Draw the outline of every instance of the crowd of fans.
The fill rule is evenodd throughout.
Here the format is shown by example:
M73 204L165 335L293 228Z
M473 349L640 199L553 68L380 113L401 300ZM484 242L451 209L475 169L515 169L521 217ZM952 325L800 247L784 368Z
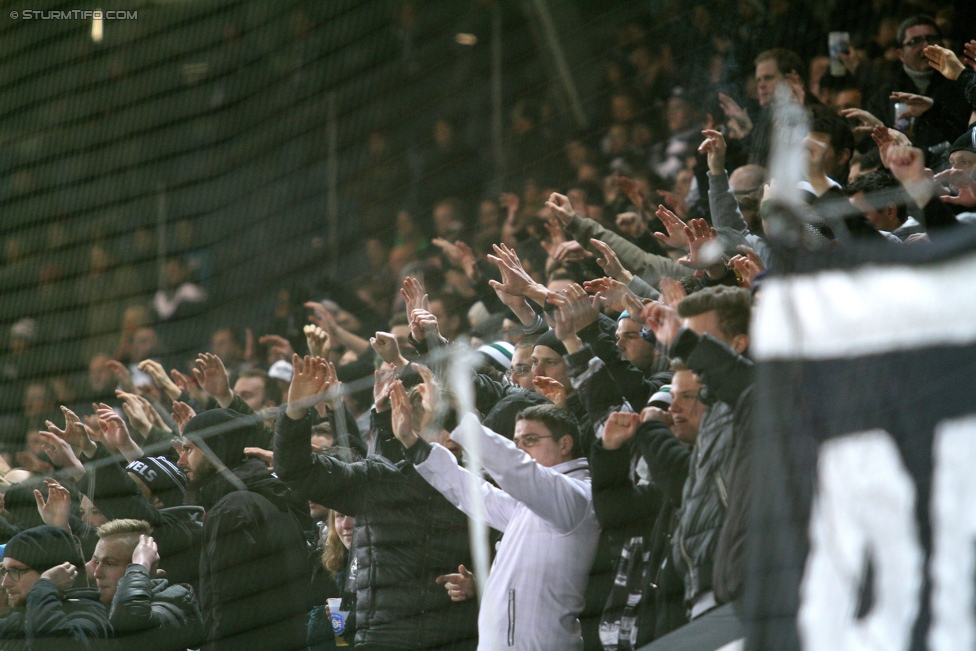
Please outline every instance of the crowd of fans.
M632 649L735 602L743 595L754 395L749 323L765 275L787 270L798 249L927 246L976 220L976 43L947 40L951 17L862 15L833 69L807 18L803 36L751 53L747 82L742 55L772 36L742 16L737 33L712 24L703 2L667 44L649 38L641 22L627 23L606 66L606 120L596 137L569 137L554 158L532 155L554 140L545 103L515 106L507 161L520 191L472 199L466 171L474 156L455 147L453 125L438 120L432 184L425 186L423 219L389 201L405 174L376 133L376 156L358 189L369 269L348 275L353 288L285 287L258 336L235 325L212 328L207 351L185 358L175 341L198 343L212 259L190 245L166 264L163 284L150 301L128 305L114 299L133 286L153 287L144 264L153 244L133 245L129 265L116 265L97 244L79 288L80 322L61 324L46 310L18 315L3 362L3 606L0 647L45 648L62 643L144 649L325 649L344 644L366 649ZM113 336L87 340L85 382L73 383L44 364L33 344L40 328L100 331L113 319L122 323ZM768 159L782 140L778 112L793 107L808 121L798 205L778 201L787 193ZM482 519L490 528L491 571L476 586L468 518ZM13 236L7 240L7 279L24 271ZM483 473L477 476L463 465L477 449ZM697 52L677 61L671 47Z

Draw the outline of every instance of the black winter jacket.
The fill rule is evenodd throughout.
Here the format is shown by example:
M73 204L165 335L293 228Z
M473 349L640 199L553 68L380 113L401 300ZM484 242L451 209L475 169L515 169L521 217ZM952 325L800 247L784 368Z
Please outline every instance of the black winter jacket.
M25 611L14 611L0 621L0 647L5 651L18 651L25 648L34 651L59 651L63 649L105 649L113 632L98 590L87 588L68 589L63 597L54 583L45 579L36 582L28 592Z
M206 510L200 566L200 598L206 637L205 651L239 650L296 650L306 648L306 637L310 574L304 529L309 519L307 504L272 476L263 462L253 458L232 470L233 474L248 490L240 490L221 474L210 477L197 492L197 500Z
M151 579L147 571L142 565L130 564L119 581L109 612L109 618L115 633L114 648L120 651L177 651L199 647L203 640L203 622L199 604L191 588L184 584L170 584L166 579Z
M389 412L373 415L373 433L384 453L356 463L346 463L334 458L312 455L308 444L312 421L310 414L297 422L283 414L278 418L274 449L274 466L279 476L304 497L355 518L353 547L357 560L356 646L408 649L474 649L477 644L477 601L453 602L435 579L470 563L466 517L433 488L403 459L402 448L389 428Z

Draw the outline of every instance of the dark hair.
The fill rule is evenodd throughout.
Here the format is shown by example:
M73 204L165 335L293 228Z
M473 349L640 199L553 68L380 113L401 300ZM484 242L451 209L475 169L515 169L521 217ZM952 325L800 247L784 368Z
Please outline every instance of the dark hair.
M247 378L258 378L262 380L265 400L273 400L278 405L282 404L283 397L281 387L275 379L270 377L266 371L259 369L250 369L239 372L238 379Z
M907 30L915 26L924 25L932 27L936 32L938 38L942 39L943 35L942 31L936 21L931 16L925 15L914 15L903 20L899 25L897 31L897 42L898 48L904 47L904 41Z
M722 286L703 289L682 299L677 308L678 315L682 318L688 318L716 310L718 321L718 326L724 336L730 339L741 334L748 334L750 321L752 298L749 290L736 287Z
M783 48L773 48L762 52L757 56L754 62L755 65L768 60L773 60L777 68L782 75L787 75L794 71L799 76L805 88L807 81L805 71L806 67L801 57L793 51Z
M570 436L573 442L572 454L574 458L582 456L582 451L580 443L580 433L578 421L569 409L549 404L529 406L516 416L516 423L521 420L527 420L541 422L551 433L555 442L566 436Z
M845 149L853 153L855 146L855 140L853 131L845 119L833 113L826 113L822 112L814 118L811 131L821 133L828 135L831 147L838 154ZM845 178L840 181L846 181Z
M907 204L908 198L899 181L887 169L878 169L865 173L854 180L846 190L849 197L861 193L874 210L882 211L889 205L894 205L897 210L898 221L903 224L907 217Z

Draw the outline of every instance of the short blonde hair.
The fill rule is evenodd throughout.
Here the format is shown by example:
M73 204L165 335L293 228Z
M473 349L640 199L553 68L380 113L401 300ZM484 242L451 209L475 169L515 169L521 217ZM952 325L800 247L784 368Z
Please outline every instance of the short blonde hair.
M130 553L139 543L141 535L150 535L154 529L147 521L134 519L116 519L108 522L98 527L97 532L99 540L104 540L108 538L119 539L125 542L130 548Z

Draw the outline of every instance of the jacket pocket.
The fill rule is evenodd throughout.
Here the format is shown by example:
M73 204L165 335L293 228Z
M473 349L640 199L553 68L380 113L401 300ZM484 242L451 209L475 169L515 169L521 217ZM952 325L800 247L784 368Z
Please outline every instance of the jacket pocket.
M507 645L511 647L515 646L515 634L516 612L516 592L514 588L510 588L508 594L508 620L507 641Z

